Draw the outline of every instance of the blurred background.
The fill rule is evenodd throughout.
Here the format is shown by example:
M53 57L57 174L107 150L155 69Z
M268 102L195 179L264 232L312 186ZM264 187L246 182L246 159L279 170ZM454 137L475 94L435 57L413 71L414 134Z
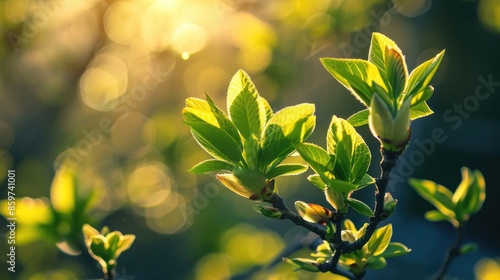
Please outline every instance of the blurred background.
M207 92L221 108L225 108L225 96L231 76L240 68L249 73L262 96L269 100L274 110L304 102L316 103L317 127L308 141L324 146L327 127L333 114L346 118L364 107L327 73L318 60L322 57L349 57L366 59L372 31L383 32L397 43L405 55L409 70L446 48L446 55L432 83L436 91L429 104L436 114L413 123L412 145L396 168L390 191L399 201L397 211L389 220L394 226L393 241L402 242L414 251L404 256L388 260L387 269L369 272L366 279L425 279L435 272L455 236L451 224L426 222L422 214L432 206L416 195L406 182L407 177L430 179L454 190L460 181L460 166L482 170L487 183L487 198L482 210L469 221L464 240L479 243L479 251L457 258L449 270L450 279L489 279L499 272L500 242L497 230L499 207L495 200L500 198L500 110L500 0L441 1L421 0L322 0L312 1L290 0L127 0L50 1L1 0L0 5L0 62L0 200L7 197L7 169L16 170L17 233L15 274L6 270L7 238L0 241L0 279L102 279L99 267L82 246L80 232L71 226L86 221L99 228L106 224L110 229L136 235L136 242L118 260L118 279L338 279L326 274L294 273L292 266L280 262L282 256L305 257L309 255L307 232L288 221L271 220L252 211L254 203L237 196L217 183L211 175L197 176L186 172L196 163L209 157L194 141L180 116L186 97L203 97ZM326 205L322 193L302 176L278 180L279 191L290 208L297 199ZM51 189L54 173L64 163L75 169L79 175L72 189ZM372 150L373 158L370 175L379 176L378 144L365 126L359 129ZM357 198L373 202L373 186L357 193ZM69 200L81 206L76 214L60 206ZM351 212L351 217L359 227L367 220ZM432 140L435 128L441 131L443 141ZM2 225L0 233L8 235L7 228Z

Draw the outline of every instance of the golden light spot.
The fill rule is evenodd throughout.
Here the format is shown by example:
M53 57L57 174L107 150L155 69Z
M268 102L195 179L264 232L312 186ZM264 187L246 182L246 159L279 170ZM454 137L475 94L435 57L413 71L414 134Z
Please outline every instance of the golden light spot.
M23 21L26 17L26 15L28 7L28 1L16 0L7 0L4 7L5 11L6 18L15 23L17 23Z
M111 137L111 141L116 150L120 155L133 158L143 156L151 150L155 139L156 132L154 122L144 115L136 112L130 112L132 107L133 106L137 106L138 102L134 101L133 96L128 96L128 101L116 109L123 112L113 125Z
M99 68L90 68L85 71L80 80L80 93L85 104L94 109L104 111L108 111L116 107L119 104L117 99L120 95L118 87L118 82L114 76L106 70Z
M206 31L200 26L190 22L185 22L175 28L171 38L172 48L179 53L182 53L184 59L184 54L187 53L187 55L196 53L202 49L206 45L207 37Z
M104 17L104 25L105 31L109 38L115 42L121 44L129 44L133 42L139 34L140 27L139 26L139 22L141 10L136 5L131 2L118 1L114 3L108 8Z
M188 60L190 58L190 54L187 52L182 52L181 56L183 60Z
M186 207L185 201L180 196L177 206L171 211L164 215L156 217L149 216L145 218L148 226L153 230L161 234L174 234L186 229L187 218Z
M148 7L141 15L140 22L141 37L150 50L159 51L166 49L170 44L170 37L173 30L173 26L175 25L176 13L176 9L177 5L172 4L176 1L157 1L157 2Z
M231 275L230 270L230 258L224 254L219 253L217 254L210 254L206 256L199 261L196 266L195 273L195 280L201 280L224 279L229 279Z
M140 207L146 208L165 203L171 192L171 180L168 168L163 163L154 161L156 162L149 162L138 165L128 178L127 183L127 189L131 202Z

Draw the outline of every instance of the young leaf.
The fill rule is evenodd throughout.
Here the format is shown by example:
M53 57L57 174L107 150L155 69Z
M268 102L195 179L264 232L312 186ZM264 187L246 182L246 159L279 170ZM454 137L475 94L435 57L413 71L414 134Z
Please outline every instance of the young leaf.
M222 110L218 108L208 94L206 94L206 99L209 106L218 123L220 128L224 130L234 138L236 142L241 143L241 139L238 131L236 127Z
M430 210L425 213L424 216L426 219L432 222L449 221L451 221L449 216L445 215L439 211L435 210Z
M327 187L327 185L325 183L318 174L314 174L307 177L308 181L309 181L313 184L319 188L319 189L324 191Z
M463 255L468 253L473 252L477 250L479 246L477 243L466 243L461 246L459 250L460 254Z
M197 174L205 174L210 172L223 170L230 171L233 169L234 165L228 163L224 161L214 159L210 159L201 162L192 167L189 171L190 172Z
M368 248L368 253L369 251L371 256L376 256L380 255L385 251L389 244L390 240L392 236L392 224L389 224L376 230L375 231L371 237L367 244Z
M225 131L219 128L203 122L196 123L192 123L186 123L191 127L193 136L202 148L208 153L217 159L229 162L230 163L237 164L242 158L242 153L241 148L237 142Z
M361 214L369 217L373 217L374 215L373 211L368 205L361 201L353 198L347 198L347 200L345 200L345 203L355 210L357 212Z
M376 182L374 178L367 174L365 174L361 180L357 183L358 185L357 190L359 190L359 189L372 184L376 184L374 183Z
M409 77L408 85L407 89L406 96L411 96L425 89L430 82L438 68L438 67L441 62L445 52L445 49L439 53L433 58L423 63L414 69L411 73Z
M442 213L450 218L454 218L455 214L453 210L454 204L452 201L452 193L447 188L432 181L409 178L409 184L416 190L418 194L432 204Z
M326 176L325 172L327 171L327 167L331 161L331 157L325 150L318 146L314 144L308 143L299 143L295 145L295 147L301 156L322 179L324 182L328 182L330 176Z
M309 104L305 103L294 106L287 107L275 113L269 120L265 128L263 138L262 151L260 155L260 160L263 165L267 165L277 159L282 160L294 150L293 144L301 142L308 138L314 129L315 125L315 118L314 114L315 108L314 104Z
M351 125L346 120L333 116L327 135L327 147L328 153L336 155L335 172L336 178L346 181L357 183L362 179L368 169L371 159L371 155L367 145L362 138Z
M411 105L412 107L418 105L418 104L428 100L433 95L434 89L431 85L428 85L425 89L417 93L411 97Z
M361 102L366 106L369 106L372 95L371 87L373 82L386 86L376 66L370 62L365 60L357 59L322 58L321 61L326 70L345 87Z
M425 101L414 105L412 105L410 109L410 119L412 120L416 119L430 115L434 113L430 108Z
M462 167L461 171L462 173L462 180L460 184L454 194L452 198L453 202L457 204L457 207L468 215L473 214L480 210L485 199L485 183L484 178L480 171L476 170L473 173L468 167Z
M359 127L368 124L369 110L370 109L364 109L350 116L347 120L353 127Z
M347 193L353 191L357 189L358 185L347 181L335 179L330 179L328 182L329 187L334 191L336 192L343 193Z
M385 258L389 258L403 255L408 253L411 252L411 249L407 248L404 244L396 242L390 242L384 253L381 254L381 256Z
M245 139L250 139L252 134L260 138L266 120L267 112L262 101L259 102L259 95L255 86L246 72L239 70L232 78L228 89L227 104L230 118Z
M368 61L374 64L378 69L383 79L387 80L385 52L387 48L393 49L402 54L400 49L393 40L382 34L378 32L373 32L372 35L369 52Z
M293 175L297 175L307 171L308 167L308 165L296 164L282 164L272 169L266 173L266 179L270 179L281 176Z
M387 79L391 89L389 92L392 96L393 100L398 100L398 98L404 90L406 86L408 73L407 69L406 64L400 50L395 49L391 47L387 46L385 50L385 65L386 69Z
M367 267L371 269L378 270L383 268L386 267L387 263L387 262L384 257L375 257L368 263Z

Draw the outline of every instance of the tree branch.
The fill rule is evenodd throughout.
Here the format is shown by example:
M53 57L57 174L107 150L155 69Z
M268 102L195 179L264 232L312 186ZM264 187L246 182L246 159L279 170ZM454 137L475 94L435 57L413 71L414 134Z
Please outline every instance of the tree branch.
M449 250L443 262L433 278L433 279L437 280L441 280L444 277L447 270L454 258L460 255L460 245L462 241L463 237L463 228L464 228L462 224L461 223L457 230L456 229L457 234L456 238L453 244Z

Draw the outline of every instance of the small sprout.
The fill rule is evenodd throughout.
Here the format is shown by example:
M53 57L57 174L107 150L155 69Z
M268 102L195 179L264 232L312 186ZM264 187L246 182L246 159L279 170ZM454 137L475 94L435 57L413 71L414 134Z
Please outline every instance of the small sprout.
M283 214L280 210L274 207L268 206L256 205L253 207L256 212L260 213L265 216L270 218L281 219Z
M389 192L387 192L384 197L384 200L383 211L381 215L381 218L382 220L387 218L392 215L392 214L395 210L397 202L397 199L394 199L392 196Z
M111 279L114 277L117 260L121 253L130 248L135 239L135 235L129 234L123 235L121 232L117 231L110 232L107 227L102 227L101 233L87 223L83 227L83 232L85 243L90 255L101 265L103 272L107 279Z
M309 222L322 224L326 224L333 216L333 212L326 208L322 206L315 204L307 203L300 201L295 201L295 207L299 215L305 220Z

